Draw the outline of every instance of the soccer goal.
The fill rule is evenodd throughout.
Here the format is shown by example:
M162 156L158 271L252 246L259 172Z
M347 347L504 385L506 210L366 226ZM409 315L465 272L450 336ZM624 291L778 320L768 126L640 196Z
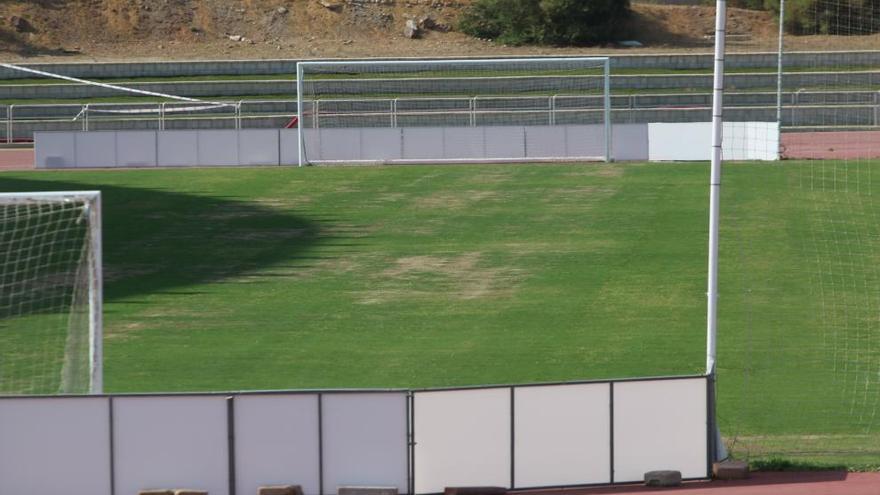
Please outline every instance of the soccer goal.
M84 192L0 193L0 329L0 395L65 394L102 393L102 309L101 192Z
M613 156L610 93L610 63L607 57L568 58L362 61L302 62L297 64L298 143L299 164L376 162L393 163L580 161L611 161Z

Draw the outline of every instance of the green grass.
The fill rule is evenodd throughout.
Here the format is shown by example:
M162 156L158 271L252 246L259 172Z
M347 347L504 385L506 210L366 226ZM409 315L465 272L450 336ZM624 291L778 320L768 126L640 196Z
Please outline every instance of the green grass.
M704 364L708 169L705 164L596 164L588 165L502 165L22 172L0 174L0 190L100 189L104 192L106 291L106 388L114 392L346 387L424 387L701 373ZM736 456L754 461L781 458L808 463L871 467L880 455L880 387L874 377L880 354L874 294L879 286L880 224L880 183L880 162L735 164L726 167L723 192L719 325L719 420Z

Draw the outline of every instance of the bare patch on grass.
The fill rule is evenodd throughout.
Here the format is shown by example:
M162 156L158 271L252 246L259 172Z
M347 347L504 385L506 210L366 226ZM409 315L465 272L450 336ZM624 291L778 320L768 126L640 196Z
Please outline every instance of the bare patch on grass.
M477 202L493 199L497 197L497 193L493 191L468 190L459 193L441 192L416 199L415 204L418 208L437 209L449 209L458 210L463 209Z
M481 264L481 253L473 252L454 257L422 256L398 257L393 266L381 272L377 277L376 288L363 294L359 301L363 304L374 304L399 300L448 297L464 300L507 297L515 292L517 283L523 274L520 270L509 267L486 267Z

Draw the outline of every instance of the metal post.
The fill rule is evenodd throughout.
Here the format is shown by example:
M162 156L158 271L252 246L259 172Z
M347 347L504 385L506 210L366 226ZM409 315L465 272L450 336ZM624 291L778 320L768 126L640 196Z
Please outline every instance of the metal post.
M470 111L470 126L475 128L476 124L476 119L477 97L475 96L469 101Z
M611 100L610 93L611 89L610 66L610 58L606 58L604 65L604 116L605 138L605 162L609 162L613 161L613 144L611 112Z
M82 108L83 119L82 130L87 132L88 130L89 132L89 104L85 104Z
M396 129L397 125L397 98L391 100L390 110L391 112L391 127Z
M302 167L305 163L305 155L303 129L304 125L303 102L303 66L301 62L297 62L297 78L296 82L297 92L297 109L298 123L297 127L298 151L298 166ZM317 118L317 112L315 112L315 118Z
M7 143L9 144L13 143L13 135L14 129L13 118L13 114L15 105L9 105L7 113Z
M874 126L880 126L880 90L874 94Z
M717 0L716 15L712 126L712 146L710 184L710 208L707 310L707 341L706 374L713 386L716 370L717 304L717 289L720 195L723 133L723 112L724 66L726 31L726 0ZM714 400L709 397L709 432L717 429L714 407ZM710 452L710 460L719 458L718 452ZM710 396L714 396L714 385L709 392Z
M785 0L780 0L779 22L778 49L777 85L777 124L781 131L782 122L783 92L783 66L784 44L784 31L785 9ZM778 157L782 158L782 150L781 139L778 139Z
M89 281L89 331L90 350L89 354L90 364L90 394L103 394L103 337L102 318L103 294L102 241L101 195L99 191L89 203L88 210L90 229L89 240L91 247L91 255L88 261L90 274Z
M241 109L243 101L239 101L235 106L235 125L237 130L240 130L242 127L242 118Z
M548 122L550 126L555 125L555 105L556 95L552 95L548 100Z
M164 131L166 126L165 125L165 113L166 103L162 102L164 103L160 103L159 114L159 129L160 131Z

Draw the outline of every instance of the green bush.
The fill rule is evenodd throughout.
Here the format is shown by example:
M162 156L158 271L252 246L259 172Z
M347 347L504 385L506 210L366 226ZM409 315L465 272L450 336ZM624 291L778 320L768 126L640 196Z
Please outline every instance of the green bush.
M459 22L459 30L477 37L493 39L506 44L592 44L620 39L625 31L624 24L630 13L630 0L476 0L462 15Z

